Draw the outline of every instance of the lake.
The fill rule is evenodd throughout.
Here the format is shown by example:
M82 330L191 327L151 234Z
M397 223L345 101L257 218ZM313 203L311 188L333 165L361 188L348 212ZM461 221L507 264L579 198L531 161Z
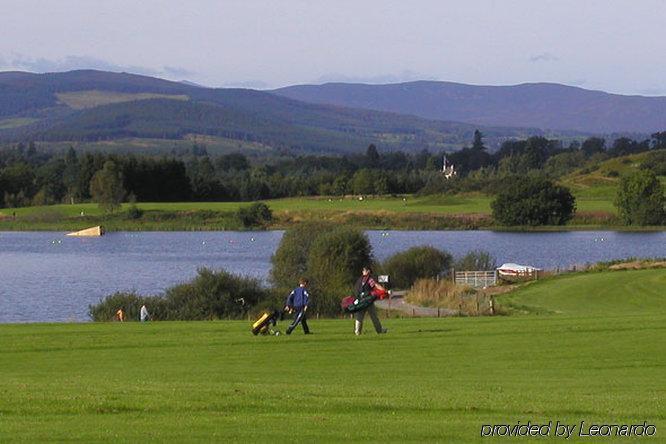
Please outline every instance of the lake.
M282 231L263 232L115 232L100 238L70 238L59 232L0 232L0 322L52 322L89 320L88 305L96 303L106 295L117 291L134 290L143 294L158 294L168 287L192 278L199 267L223 268L235 273L266 279L270 268L270 259L282 236ZM429 245L447 250L457 257L475 249L483 249L495 256L498 264L512 262L551 269L628 257L666 257L666 233L588 231L576 232L519 233L482 231L367 231L376 256L380 261L395 253L416 245Z

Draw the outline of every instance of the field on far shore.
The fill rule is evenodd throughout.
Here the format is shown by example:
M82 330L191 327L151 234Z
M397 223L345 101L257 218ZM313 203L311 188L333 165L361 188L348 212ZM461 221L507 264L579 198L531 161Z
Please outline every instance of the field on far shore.
M498 299L499 306L510 305L516 315L479 318L387 319L388 335L368 333L356 339L351 319L311 320L312 335L253 337L246 321L0 325L0 347L3 357L0 375L0 435L3 441L22 441L243 442L479 442L481 425L558 421L570 424L654 424L657 439L666 433L666 354L666 310L660 289L666 288L666 269L574 274L538 282ZM603 441L618 442L622 437Z
M273 211L280 212L286 211L295 212L304 210L325 211L378 211L455 214L469 214L490 213L490 198L482 195L472 195L468 196L443 196L421 197L406 196L400 197L368 197L361 200L357 197L309 197L263 200ZM249 206L253 202L161 202L159 203L136 203L139 208L149 211L197 211L201 210L231 212ZM103 215L102 211L96 203L66 204L0 210L5 215L15 212L18 217L48 211L59 212L68 217L80 215L82 210L87 215ZM123 204L121 211L126 209L130 204Z

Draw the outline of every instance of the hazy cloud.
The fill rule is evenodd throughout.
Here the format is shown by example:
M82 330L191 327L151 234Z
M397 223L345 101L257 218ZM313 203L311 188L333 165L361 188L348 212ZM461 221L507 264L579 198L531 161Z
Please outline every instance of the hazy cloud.
M246 80L248 81L225 82L221 87L232 88L238 88L259 89L269 89L273 87L266 82L259 80Z
M639 94L649 96L662 96L666 95L666 89L658 87L652 87L650 88L646 88L638 91Z
M180 67L164 66L162 71L172 77L190 77L196 75L196 73L187 69Z
M559 61L559 58L553 54L548 52L544 52L542 53L533 55L529 57L529 61L533 63L540 62L550 62Z
M10 56L4 56L0 55L0 68L7 69L23 70L37 73L52 72L61 72L80 69L93 69L106 71L123 72L153 76L173 78L178 78L194 76L194 72L181 67L165 66L160 69L131 65L120 65L101 59L89 56L69 55L59 59L36 58L23 54L13 52Z
M406 70L398 74L385 74L373 76L349 76L342 74L327 74L320 77L313 82L317 84L322 83L334 82L353 83L379 84L398 83L420 80L438 80L435 78L417 73L410 70Z

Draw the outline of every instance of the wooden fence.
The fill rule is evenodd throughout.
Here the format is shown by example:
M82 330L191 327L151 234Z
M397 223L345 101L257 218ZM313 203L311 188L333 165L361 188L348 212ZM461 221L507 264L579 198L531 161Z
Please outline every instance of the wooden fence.
M466 285L475 288L482 288L491 286L496 284L498 279L497 270L491 271L454 271L453 275L455 284Z

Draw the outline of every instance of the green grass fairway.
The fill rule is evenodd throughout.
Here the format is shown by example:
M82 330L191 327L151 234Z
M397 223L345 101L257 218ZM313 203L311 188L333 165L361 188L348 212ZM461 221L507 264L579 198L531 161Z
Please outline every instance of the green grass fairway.
M613 316L624 313L631 314L650 314L659 313L666 314L666 269L648 270L580 273L548 279L528 285L508 295L502 296L498 299L503 306L533 313L561 313L569 315L596 315Z
M481 425L550 420L571 423L653 423L657 428L656 442L666 434L666 311L662 295L644 290L657 284L665 289L665 271L588 274L593 280L582 282L580 275L544 281L508 298L561 309L562 315L432 319L395 319L384 321L390 332L382 337L370 332L359 339L352 335L352 320L312 320L313 336L304 336L299 330L290 337L252 337L247 322L182 322L20 325L0 325L0 394L0 441L18 441L241 442L479 442ZM626 299L621 288L603 305L599 290L616 287L618 277L625 282ZM643 287L634 285L646 279L652 283Z

